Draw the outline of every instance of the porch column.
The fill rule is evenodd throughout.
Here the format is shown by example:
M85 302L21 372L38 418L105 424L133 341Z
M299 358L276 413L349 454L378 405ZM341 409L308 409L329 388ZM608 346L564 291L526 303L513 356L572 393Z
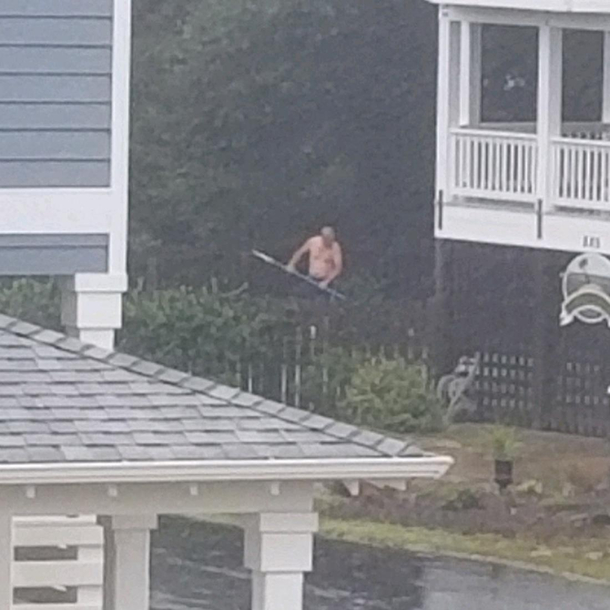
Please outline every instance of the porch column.
M313 550L313 535L318 527L318 518L316 513L262 513L249 519L245 529L245 566L252 570L252 587L251 610L303 610L304 573L312 570Z
M610 32L604 32L603 72L603 88L602 115L601 119L603 124L610 124Z
M0 608L10 610L13 606L12 560L13 555L12 532L12 516L1 513L0 518Z
M461 22L461 40L460 61L461 65L459 77L460 83L459 122L460 126L478 126L481 121L481 90L482 68L482 27L479 23Z
M150 531L157 528L157 517L149 515L139 516L116 516L100 519L105 531L104 594L104 610L150 610Z
M437 99L437 148L436 171L436 196L447 200L450 196L451 177L450 166L451 155L450 150L451 139L450 130L458 125L460 94L459 85L460 77L460 22L451 21L447 10L441 6L439 13L439 49Z
M561 29L544 25L539 28L538 95L537 118L538 160L537 185L537 198L542 201L543 209L548 210L552 205L554 182L554 166L552 152L552 139L561 135L562 113L562 95L563 33Z
M61 285L62 293L61 319L67 333L85 342L107 349L114 349L115 331L121 327L122 321L122 295L127 289L127 276L123 274L90 274L86 273L64 278Z

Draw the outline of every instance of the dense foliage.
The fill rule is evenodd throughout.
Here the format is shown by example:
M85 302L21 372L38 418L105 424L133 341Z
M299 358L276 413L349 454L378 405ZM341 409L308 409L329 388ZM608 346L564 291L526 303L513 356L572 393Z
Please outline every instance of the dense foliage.
M443 407L427 377L426 367L419 365L410 365L402 358L391 359L379 357L368 360L357 368L347 388L345 398L341 401L339 412L343 418L361 425L399 432L432 431L442 428L443 422L442 412Z
M150 284L202 286L215 276L233 286L249 279L250 289L264 292L279 279L248 259L247 252L256 246L283 258L310 232L324 222L336 223L345 248L348 274L358 276L360 287L373 283L387 296L430 294L433 264L432 229L433 173L435 150L436 9L423 0L351 0L345 3L328 0L135 0L132 133L131 250L132 277L146 276ZM485 27L484 36L483 114L486 121L534 120L536 100L536 32L533 28ZM565 118L571 121L600 118L601 34L568 31L565 43Z
M348 270L387 281L388 288L418 284L431 268L431 191L434 151L435 10L424 2L387 0L338 3L327 0L211 0L181 0L169 3L157 0L135 0L135 15L132 165L132 262L135 275L149 274L165 283L203 284L211 275L237 282L250 274L251 287L263 287L267 279L258 267L250 269L245 256L254 245L283 257L322 222L336 223L347 254ZM396 265L408 253L410 266L399 273Z

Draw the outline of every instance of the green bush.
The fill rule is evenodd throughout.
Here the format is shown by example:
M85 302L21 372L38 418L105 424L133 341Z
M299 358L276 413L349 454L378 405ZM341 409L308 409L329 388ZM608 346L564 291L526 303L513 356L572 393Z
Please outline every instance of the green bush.
M346 391L346 396L339 404L339 416L356 424L399 432L435 431L442 428L442 406L432 389L427 376L426 368L422 365L410 365L403 359L374 358L369 360L357 368Z
M327 347L324 352L316 355L303 366L302 373L303 406L320 413L333 417L338 417L337 406L344 396L353 376L364 360L362 354L339 347Z
M209 375L228 382L235 382L234 372L247 352L259 358L265 345L260 339L267 327L274 324L274 320L256 309L246 301L234 295L220 293L215 290L182 288L151 292L131 291L124 301L124 329L121 333L119 346L121 350L192 373Z
M0 313L17 318L52 329L61 329L60 318L60 296L58 286L51 280L17 279L6 278L0 281Z
M490 437L492 452L494 459L507 461L514 460L521 448L521 444L518 440L516 430L511 427L496 425L492 431Z

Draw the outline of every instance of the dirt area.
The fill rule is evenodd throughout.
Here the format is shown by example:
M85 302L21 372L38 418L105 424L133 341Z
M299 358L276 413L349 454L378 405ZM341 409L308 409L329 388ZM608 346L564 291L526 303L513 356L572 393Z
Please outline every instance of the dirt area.
M574 544L576 540L596 540L595 549L599 548L599 539L610 539L610 443L604 440L524 430L518 432L520 446L514 469L515 484L505 493L500 495L493 480L493 459L490 446L491 426L466 424L455 426L442 435L420 438L418 443L427 450L452 455L457 463L442 481L411 482L406 492L384 491L365 485L357 498L342 497L337 493L323 499L323 513L334 519L362 519L411 527L441 529L460 534L495 534L507 538L526 538L541 545Z

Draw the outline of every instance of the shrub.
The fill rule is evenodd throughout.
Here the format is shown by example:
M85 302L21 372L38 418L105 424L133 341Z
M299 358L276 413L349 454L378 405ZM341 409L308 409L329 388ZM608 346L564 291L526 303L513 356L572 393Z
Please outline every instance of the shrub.
M259 358L263 344L259 340L264 328L273 322L266 315L250 308L241 299L214 290L182 288L151 292L131 291L126 298L124 306L124 329L121 333L119 346L121 350L183 370L232 381L230 371L235 369L245 353L252 349L257 350Z
M0 313L25 320L29 322L53 329L61 329L60 318L60 295L59 288L52 280L14 279L7 278L0 281Z
M333 417L338 417L337 404L342 400L355 372L364 360L362 354L340 347L328 347L320 354L316 355L314 359L306 362L302 370L302 391L304 399L303 406L320 413Z
M514 460L522 444L518 441L516 432L514 428L498 425L493 428L491 435L491 439L492 453L495 460L508 461Z
M408 365L404 359L373 358L367 361L356 369L346 390L346 396L339 404L339 415L345 419L357 424L399 432L435 431L442 428L442 405L429 384L426 368L422 365Z

